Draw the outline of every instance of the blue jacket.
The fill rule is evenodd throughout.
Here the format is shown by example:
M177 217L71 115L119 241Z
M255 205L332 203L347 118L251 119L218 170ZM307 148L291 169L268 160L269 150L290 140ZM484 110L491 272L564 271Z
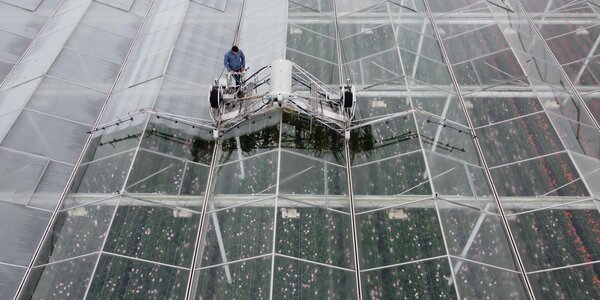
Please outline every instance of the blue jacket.
M224 64L228 71L235 71L239 70L243 67L245 67L245 57L242 51L238 49L237 55L234 55L232 51L230 50L225 54L224 59Z

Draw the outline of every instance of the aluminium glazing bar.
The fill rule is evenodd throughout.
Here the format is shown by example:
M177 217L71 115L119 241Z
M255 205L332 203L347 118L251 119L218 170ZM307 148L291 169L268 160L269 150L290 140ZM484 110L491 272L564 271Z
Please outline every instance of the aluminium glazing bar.
M483 154L482 148L475 134L473 140L473 141L478 157L482 163L484 174L489 184L492 195L499 211L501 221L508 239L513 256L515 258L518 269L521 273L526 292L530 299L536 299L530 282L525 273L525 267L522 259L518 251L516 241L511 231L497 190L495 186L486 160ZM452 82L456 89L457 95L470 129L474 133L474 129L475 127L466 106L462 91L452 67L447 63L447 68ZM445 62L449 62L449 57L442 40L438 27L437 21L434 16L427 0L423 0L425 6L427 11L426 12L429 18L441 52Z

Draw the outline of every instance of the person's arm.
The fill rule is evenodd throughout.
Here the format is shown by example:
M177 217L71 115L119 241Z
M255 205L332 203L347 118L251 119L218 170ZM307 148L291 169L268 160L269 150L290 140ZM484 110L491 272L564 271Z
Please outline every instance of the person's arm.
M245 58L244 54L240 49L241 63L242 69L245 69Z
M229 65L229 59L228 54L230 53L226 53L224 56L224 65L228 71L231 71L231 69Z

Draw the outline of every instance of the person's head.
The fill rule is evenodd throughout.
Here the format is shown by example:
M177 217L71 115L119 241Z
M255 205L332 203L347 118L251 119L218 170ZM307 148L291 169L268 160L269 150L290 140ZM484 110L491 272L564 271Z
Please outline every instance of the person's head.
M235 55L239 50L239 48L237 46L233 46L231 49L231 50Z

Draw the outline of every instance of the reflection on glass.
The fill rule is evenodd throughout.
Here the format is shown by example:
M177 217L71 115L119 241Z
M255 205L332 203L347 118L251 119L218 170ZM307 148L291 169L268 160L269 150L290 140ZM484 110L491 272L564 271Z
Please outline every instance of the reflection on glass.
M367 269L390 265L419 259L432 257L446 254L436 210L431 200L405 206L401 206L358 215L356 217L361 268Z
M215 194L258 194L267 193L271 194L275 192L276 182L276 170L278 158L277 152L269 152L269 153L257 155L250 158L218 166L216 177Z
M360 165L352 168L352 181L355 195L377 195L428 194L432 194L424 160L421 152L414 152L414 153L388 159L382 160L364 165Z
M428 299L457 299L454 282L451 281L451 274L447 258L423 261L416 263L364 272L361 273L362 293L364 299L398 299L413 298L416 296Z
M95 299L124 299L138 297L149 299L149 298L160 299L183 299L185 294L185 287L188 279L189 271L165 266L107 255L102 255L99 262L88 292L87 297Z

